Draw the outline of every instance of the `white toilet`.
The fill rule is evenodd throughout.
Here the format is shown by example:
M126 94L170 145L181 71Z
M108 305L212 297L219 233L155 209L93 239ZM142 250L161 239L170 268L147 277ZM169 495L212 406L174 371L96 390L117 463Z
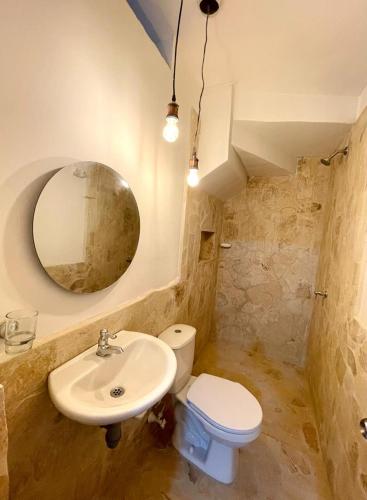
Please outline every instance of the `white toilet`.
M194 354L196 329L191 326L180 324L176 324L163 331L159 338L168 344L174 351L177 359L177 370L176 377L170 392L175 394L177 402L175 412L177 423L173 438L173 443L175 447L185 458L210 476L223 483L230 483L234 480L237 469L239 448L243 447L257 438L261 432L262 410L258 401L249 391L240 384L208 374L202 374L197 377L191 376Z

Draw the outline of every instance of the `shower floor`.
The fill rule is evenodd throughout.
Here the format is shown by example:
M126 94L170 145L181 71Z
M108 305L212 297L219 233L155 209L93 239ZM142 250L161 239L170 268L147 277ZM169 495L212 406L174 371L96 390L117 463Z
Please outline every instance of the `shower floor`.
M264 412L263 428L261 436L246 448L240 450L240 460L238 476L232 485L223 485L208 477L189 464L173 448L163 449L151 448L129 483L124 500L205 500L243 500L247 499L266 500L318 500L330 499L326 476L319 446L307 383L302 372L291 365L271 361L258 352L243 352L236 346L218 343L209 343L204 350L194 368L195 375L205 372L239 382L248 388L257 398L261 404Z

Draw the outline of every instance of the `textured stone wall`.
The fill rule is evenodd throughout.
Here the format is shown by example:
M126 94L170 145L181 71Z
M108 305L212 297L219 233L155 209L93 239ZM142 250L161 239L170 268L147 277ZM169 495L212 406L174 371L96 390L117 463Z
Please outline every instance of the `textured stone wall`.
M196 338L196 358L210 337L213 329L213 316L215 304L220 239L222 226L223 204L215 198L195 190L190 191L186 223L187 241L183 254L183 277L188 284L188 308L186 316L191 322L202 334ZM201 231L214 232L211 239L214 249L211 258L200 260Z
M176 285L155 291L146 297L114 310L40 342L30 351L16 357L0 356L0 381L5 388L9 444L9 454L8 458L11 498L18 499L56 500L94 498L99 500L123 497L124 487L131 470L141 461L150 441L144 422L131 419L123 424L123 439L116 450L108 450L104 443L104 431L97 427L81 425L62 416L51 403L47 389L47 377L50 371L96 343L99 331L103 326L115 332L121 329L142 331L157 336L163 329L176 322L186 322L197 327L197 350L202 349L210 335L214 301L218 258L199 262L201 230L209 230L215 232L217 256L222 216L222 203L198 191L188 193L182 260L182 280ZM2 444L0 435L0 487L2 483L1 472ZM0 425L1 421L1 403L0 399Z
M367 164L367 110L353 127L349 139L350 151L347 159L339 158L333 161L331 169L331 180L324 235L321 247L320 262L317 279L318 287L328 289L328 299L316 299L310 330L309 354L307 364L312 394L314 400L321 444L334 497L341 500L351 499L360 500L367 498L367 441L362 438L359 429L360 418L367 417L367 329L357 320L366 316L367 302L362 292L367 270L363 264L365 259L367 222L366 202Z
M132 190L120 186L118 176L101 165L96 164L88 170L87 188L86 223L87 228L86 245L86 263L89 271L83 286L86 292L104 288L117 281L128 268L134 257L138 245L140 230L140 223L137 205Z
M232 243L232 249L221 249L218 277L218 288L216 308L216 331L219 338L238 343L245 349L251 349L256 346L264 351L267 356L300 365L304 363L306 337L311 314L313 291L321 238L325 204L328 190L329 170L319 164L318 160L305 160L299 165L296 175L276 177L251 177L240 194L225 202L222 240Z

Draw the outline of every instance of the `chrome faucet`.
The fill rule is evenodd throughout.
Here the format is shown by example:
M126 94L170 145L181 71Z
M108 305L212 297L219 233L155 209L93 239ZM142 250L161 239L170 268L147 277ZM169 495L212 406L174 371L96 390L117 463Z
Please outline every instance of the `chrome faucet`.
M113 346L109 345L108 340L111 339L116 339L118 335L109 333L107 329L101 329L98 341L98 345L96 353L97 356L104 357L109 356L114 353L119 354L125 351L119 346Z

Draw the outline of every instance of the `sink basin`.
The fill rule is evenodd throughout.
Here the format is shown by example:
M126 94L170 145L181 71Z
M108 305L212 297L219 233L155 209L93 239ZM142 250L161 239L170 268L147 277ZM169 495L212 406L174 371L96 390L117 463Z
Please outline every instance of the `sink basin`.
M48 383L49 393L52 401L58 410L69 418L84 424L95 425L106 425L120 422L138 415L151 407L163 397L169 390L174 380L177 366L175 355L169 346L157 338L140 332L119 331L115 340L110 340L110 344L122 347L125 352L105 357L96 356L97 345L92 347L59 367L49 374Z

